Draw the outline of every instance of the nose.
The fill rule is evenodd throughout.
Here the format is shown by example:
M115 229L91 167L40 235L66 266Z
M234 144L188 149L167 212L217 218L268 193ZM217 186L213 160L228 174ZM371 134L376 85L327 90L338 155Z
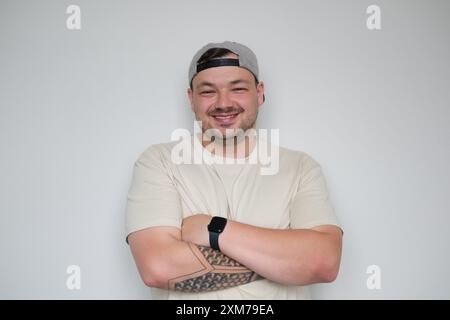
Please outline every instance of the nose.
M219 108L224 108L232 106L232 102L228 93L224 92L219 92L217 100L217 104L216 107Z

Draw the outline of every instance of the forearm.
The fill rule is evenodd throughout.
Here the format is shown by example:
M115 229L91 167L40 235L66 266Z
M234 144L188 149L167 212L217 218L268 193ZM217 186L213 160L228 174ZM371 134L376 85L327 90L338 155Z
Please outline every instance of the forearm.
M238 261L265 278L279 283L300 285L304 285L313 283L334 281L340 261L340 243L329 234L307 229L294 229L282 230L257 227L233 221L228 221L227 225L219 240L221 251L226 255Z
M158 281L151 286L172 290L186 292L203 292L220 290L248 283L262 278L251 270L220 252L209 247L200 246L192 243L177 240L171 244L163 254L158 264L157 277Z

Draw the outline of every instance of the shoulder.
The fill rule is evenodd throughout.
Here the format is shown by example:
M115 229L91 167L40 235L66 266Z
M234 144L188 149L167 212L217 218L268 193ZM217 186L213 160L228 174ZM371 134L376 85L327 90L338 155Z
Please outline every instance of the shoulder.
M281 164L285 166L297 166L300 171L307 170L316 167L320 167L319 162L308 153L304 151L300 150L296 150L280 146L279 151Z
M171 160L171 155L172 149L178 142L176 141L172 141L170 142L166 142L153 144L147 147L137 158L136 162L145 165L149 165L157 163L163 163Z

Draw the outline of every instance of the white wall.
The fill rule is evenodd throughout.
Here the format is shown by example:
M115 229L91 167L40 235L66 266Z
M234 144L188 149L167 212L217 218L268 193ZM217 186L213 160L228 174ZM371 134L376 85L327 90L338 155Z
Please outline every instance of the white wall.
M267 99L260 113L259 127L279 128L282 145L307 152L321 163L329 186L332 201L345 230L344 248L341 272L336 283L316 286L315 298L450 298L450 237L448 233L450 176L449 126L450 30L449 1L295 1L48 1L0 0L0 298L96 298L150 298L149 290L141 283L124 237L124 212L133 164L139 154L152 143L169 141L172 130L182 127L191 129L193 120L186 97L188 65L195 51L208 42L230 40L247 44L258 56ZM366 26L366 8L371 4L380 5L382 30L369 31ZM71 3L81 7L81 30L70 31L66 27L66 9ZM67 290L66 267L79 264L82 273L81 290ZM368 290L366 268L374 264L381 267L381 290Z

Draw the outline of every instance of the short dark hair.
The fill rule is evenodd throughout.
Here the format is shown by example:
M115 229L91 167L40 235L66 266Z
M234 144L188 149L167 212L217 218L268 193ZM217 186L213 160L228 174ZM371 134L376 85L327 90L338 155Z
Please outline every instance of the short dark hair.
M233 52L225 48L212 48L208 50L199 58L199 59L197 63L199 63L198 64L207 62L211 60L224 57L229 54ZM252 73L253 76L255 80L255 85L259 84L258 80L254 74ZM193 89L193 84L192 86L194 75L190 83L190 87L192 91Z
M199 59L197 63L199 64L202 63L207 62L213 59L225 57L228 54L233 53L233 52L225 48L212 48L208 50L199 58Z

